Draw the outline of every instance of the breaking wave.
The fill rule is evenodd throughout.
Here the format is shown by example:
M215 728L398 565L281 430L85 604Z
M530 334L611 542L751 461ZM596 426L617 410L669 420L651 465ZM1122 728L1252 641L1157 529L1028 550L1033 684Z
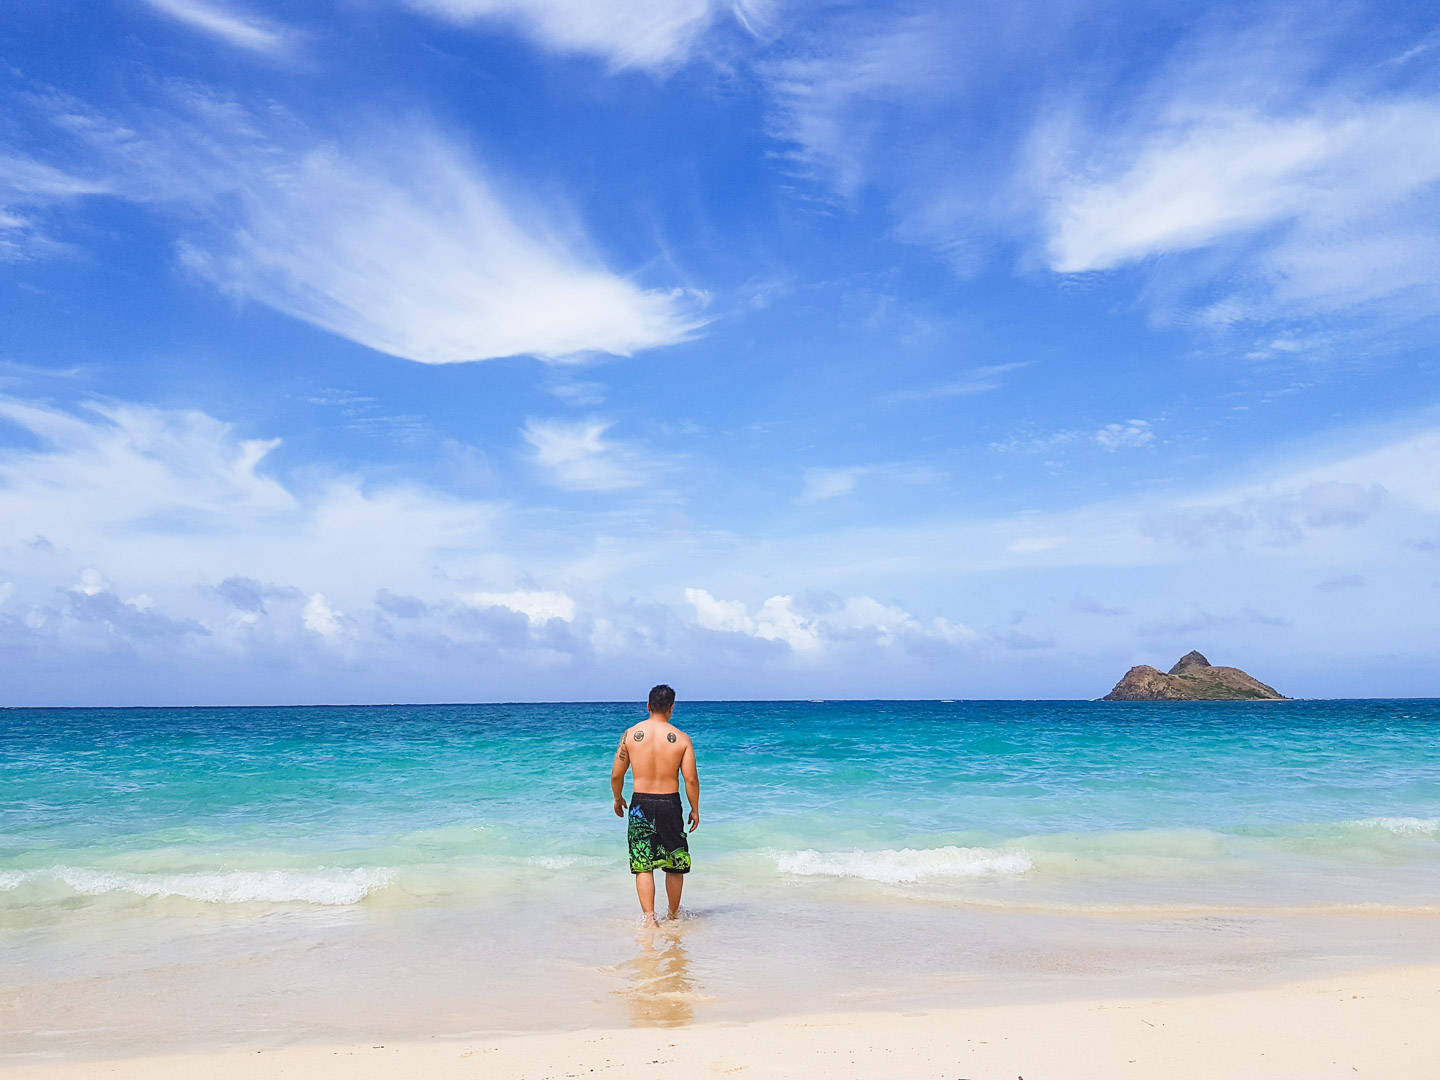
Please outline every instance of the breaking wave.
M91 897L119 891L147 898L175 897L216 904L256 902L280 903L293 902L330 906L352 905L395 881L395 872L387 868L341 870L318 869L313 871L279 870L153 874L59 866L45 870L20 872L0 871L0 891L13 890L28 882L55 881L77 894Z
M773 854L778 869L783 873L802 876L822 876L858 878L890 884L908 883L941 879L1021 875L1035 868L1026 852L947 846L933 849L910 849L839 852L822 852L811 849Z

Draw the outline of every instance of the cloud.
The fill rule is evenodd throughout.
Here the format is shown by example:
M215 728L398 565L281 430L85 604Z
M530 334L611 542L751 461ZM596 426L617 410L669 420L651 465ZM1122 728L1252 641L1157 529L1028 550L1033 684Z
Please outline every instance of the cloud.
M800 498L802 502L817 502L852 493L857 480L868 471L863 467L835 468L816 468L806 469L803 476L804 490Z
M595 351L620 355L684 340L699 323L683 314L676 295L644 290L600 267L581 252L586 242L566 243L543 219L521 223L526 212L504 202L478 168L458 148L437 136L391 144L385 153L354 156L329 147L304 153L279 173L247 160L242 220L215 238L187 244L186 263L230 293L246 296L385 353L426 363L451 363L522 354L561 359Z
M894 103L914 103L942 95L956 83L957 66L949 49L943 20L928 12L874 24L872 20L846 20L803 55L774 64L768 72L774 105L770 121L771 135L786 146L785 157L803 175L825 185L843 200L853 200L870 179L878 146L888 144L887 114Z
M790 595L774 595L765 600L753 615L742 601L719 601L707 590L688 586L684 591L685 600L695 609L696 620L704 629L748 635L763 640L783 643L796 653L819 654L832 644L861 635L885 647L907 639L923 639L953 645L977 642L979 636L967 627L938 617L926 624L902 609L867 597L835 598L829 602L802 604Z
M1372 517L1384 504L1389 494L1383 485L1327 480L1311 483L1291 494L1251 496L1226 503L1187 507L1158 514L1145 525L1148 534L1192 546L1202 546L1228 536L1260 533L1268 544L1283 546L1300 542L1305 528L1316 529L1358 525Z
M302 615L303 624L306 629L326 639L332 639L339 636L343 628L343 614L331 607L322 593L315 593L308 597Z
M147 0L151 7L184 22L194 28L234 46L273 56L285 51L292 43L292 34L268 20L240 12L227 6L202 0Z
M785 59L763 69L771 92L770 130L794 170L858 213L866 189L888 204L897 238L931 247L966 276L1000 253L1018 253L1021 267L1041 266L1066 277L1140 267L1148 303L1158 318L1210 327L1318 315L1360 315L1377 309L1426 318L1440 296L1440 98L1424 79L1394 69L1381 84L1370 54L1352 49L1343 34L1363 34L1367 27L1340 14L1301 33L1265 13L1226 28L1159 9L1131 8L1097 53L1086 6L1050 4L989 10L956 5L902 13L864 9L830 18Z
M684 60L697 40L718 13L732 10L745 27L769 5L753 2L724 3L713 0L407 0L412 8L464 24L483 20L510 23L547 48L559 51L587 53L607 57L614 68L664 69Z
M959 378L923 389L891 392L886 395L886 400L900 402L970 396L996 390L1003 386L1000 376L1012 371L1029 366L1030 361L1023 361L977 367L965 372Z
M825 501L854 493L860 481L867 478L882 478L894 484L916 485L936 482L941 474L931 467L901 462L838 467L809 467L802 473L803 489L796 501L803 505Z
M40 256L63 250L64 246L46 232L36 213L51 205L83 196L107 193L108 189L104 183L77 176L23 156L0 154L0 260L13 261Z
M577 611L575 601L567 595L556 591L534 590L517 590L505 593L477 592L459 594L461 600L478 608L502 608L524 615L532 625L541 625L553 619L570 622L575 619Z
M531 420L524 428L522 434L531 447L534 462L549 473L559 486L573 490L612 491L635 487L643 482L644 472L636 453L627 446L607 440L605 434L613 424L605 421L547 421Z
M172 86L166 107L122 119L93 115L71 101L55 106L53 120L77 140L90 170L106 174L105 191L156 208L176 226L183 264L230 295L255 301L381 352L424 363L443 364L519 355L561 360L597 353L620 355L684 340L702 324L685 293L645 289L604 267L585 234L563 207L544 208L508 189L456 142L425 124L352 133L345 139L328 139L276 109L261 115L192 87ZM59 190L68 175L53 170L26 182ZM91 193L82 182L70 182L68 197Z
M1146 420L1131 420L1125 423L1114 423L1107 425L1095 433L1095 440L1104 450L1113 451L1125 448L1136 448L1151 443L1155 436Z
M1069 604L1070 609L1078 613L1112 617L1122 616L1129 613L1127 608L1122 607L1105 605L1099 600L1091 596L1076 595Z
M369 485L350 477L312 478L313 489L294 490L263 470L280 440L244 438L232 426L200 412L98 402L74 413L10 398L0 398L0 417L26 431L28 443L0 450L0 545L12 566L30 568L37 581L56 581L63 573L79 595L144 593L171 608L215 598L229 612L284 615L276 608L308 601L305 619L313 631L325 632L356 593L356 583L380 577L393 587L426 580L445 550L452 559L483 550L497 512L484 503L457 501L405 484ZM42 546L31 541L38 535L57 539ZM29 602L44 596L24 585Z
M1034 181L1044 194L1044 253L1049 268L1063 274L1104 271L1164 256L1210 252L1205 260L1179 264L1195 290L1221 275L1198 318L1216 323L1330 312L1349 312L1418 289L1434 297L1440 258L1440 229L1429 225L1440 205L1440 100L1421 96L1359 97L1332 91L1304 95L1324 102L1293 107L1229 103L1224 92L1182 79L1171 100L1148 105L1145 122L1077 132L1068 120L1038 132L1036 156L1046 163Z

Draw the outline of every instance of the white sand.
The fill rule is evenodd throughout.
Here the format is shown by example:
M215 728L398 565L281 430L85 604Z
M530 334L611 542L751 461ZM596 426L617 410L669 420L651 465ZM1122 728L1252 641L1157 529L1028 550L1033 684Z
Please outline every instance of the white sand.
M521 1078L610 1076L697 1077L903 1077L984 1080L1110 1080L1114 1078L1316 1080L1329 1077L1434 1080L1440 1076L1440 966L1381 970L1356 976L1169 1000L1093 1000L905 1013L824 1014L745 1023L596 1030L384 1045L316 1046L81 1062L58 1062L0 1067L5 1080L112 1077L149 1080L246 1077L341 1078Z

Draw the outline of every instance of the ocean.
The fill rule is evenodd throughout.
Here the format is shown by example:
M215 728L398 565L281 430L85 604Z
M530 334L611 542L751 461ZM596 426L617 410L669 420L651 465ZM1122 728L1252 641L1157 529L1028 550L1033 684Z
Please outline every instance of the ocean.
M703 791L683 920L643 931L607 779L618 734L645 713L637 704L587 704L0 711L0 1058L111 1051L117 1046L255 1045L354 1036L443 1036L620 1022L664 1024L794 1010L992 1000L1124 984L1169 992L1385 963L1440 959L1440 701L1184 702L680 702L674 721L694 737Z

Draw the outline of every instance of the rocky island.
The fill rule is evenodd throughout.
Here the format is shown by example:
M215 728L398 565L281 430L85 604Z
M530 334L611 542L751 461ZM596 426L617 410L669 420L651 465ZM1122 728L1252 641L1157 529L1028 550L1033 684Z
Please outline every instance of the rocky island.
M1183 656L1166 674L1148 665L1133 666L1102 701L1225 700L1287 700L1285 696L1241 670L1233 667L1211 665L1207 658L1196 650Z

